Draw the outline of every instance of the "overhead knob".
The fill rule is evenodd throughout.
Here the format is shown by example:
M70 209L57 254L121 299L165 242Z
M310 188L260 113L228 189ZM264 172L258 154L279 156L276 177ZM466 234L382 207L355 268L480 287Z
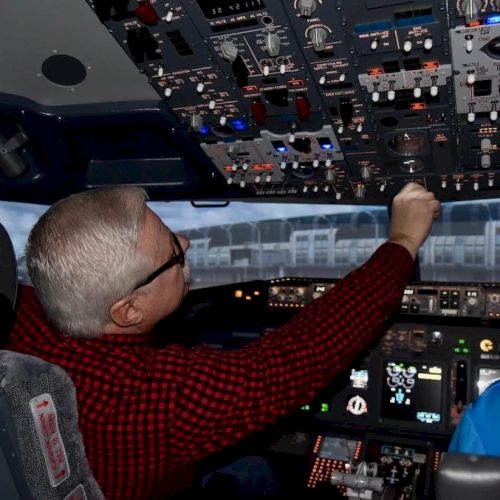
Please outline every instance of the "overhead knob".
M360 200L364 200L366 195L366 188L364 185L360 183L361 184L357 184L355 190L355 194L356 198Z
M282 161L280 164L280 168L281 170L285 170L287 166L287 165L286 161Z
M321 75L321 77L319 79L319 83L320 85L324 85L326 82L326 77L325 75Z
M432 84L430 88L430 93L432 97L436 97L438 95L439 91L437 84L437 79L436 77L432 77L431 80Z
M269 33L265 37L265 47L270 57L275 57L279 55L280 49L280 39L278 35Z
M222 115L221 117L220 115L219 123L221 126L225 126L227 122L227 120L226 116Z
M199 132L203 125L203 120L201 116L197 114L194 114L190 116L190 125L194 131Z
M204 82L198 82L196 86L196 92L199 94L203 93L205 85Z
M488 154L485 154L481 155L481 167L484 168L489 168L491 165L491 156Z
M325 167L329 168L329 166L330 168L332 164L332 160L331 158L327 158L325 161Z
M406 40L403 45L403 51L404 53L408 53L411 52L413 45L412 41L410 40Z
M461 0L460 5L460 9L465 15L467 22L477 18L482 7L482 0Z
M340 191L336 191L335 198L337 201L341 200L342 196L342 193Z
M234 43L230 41L224 41L220 46L222 57L227 60L231 62L235 61L238 55L238 49Z
M342 82L344 82L346 79L346 75L345 73L341 73L339 77L339 81Z
M170 98L172 94L172 88L170 87L166 87L164 93L165 97Z
M364 182L369 182L372 180L373 174L372 168L369 166L364 166L362 167L361 168L361 176Z
M358 123L358 125L356 127L356 131L357 133L361 133L363 129L363 127L362 123Z
M461 185L460 181L457 181L455 185L455 189L458 193L459 192L461 191Z
M163 65L160 64L158 68L157 76L161 78L163 76L164 72L164 70Z
M286 68L287 68L286 64L282 63L281 65L280 63L279 70L280 74L283 75L286 73Z
M327 36L327 33L325 29L321 27L314 27L310 32L310 39L313 45L314 51L319 52L325 50L325 44Z
M373 52L374 51L377 49L378 45L378 39L374 39L371 41L370 48Z
M431 50L433 46L433 42L432 38L426 38L424 41L424 48L426 51L430 51Z
M298 6L300 11L300 16L303 17L311 17L311 14L315 11L317 7L316 0L299 0Z
M490 112L490 120L493 122L495 122L498 118L497 103L496 101L492 103L492 108Z
M472 38L470 38L466 40L465 48L467 53L471 53L473 50L473 43Z
M442 189L446 189L447 187L447 183L446 179L443 179L441 182L441 187Z
M467 85L471 86L475 83L476 79L476 76L474 71L469 71L467 75Z
M171 23L172 20L174 15L174 11L171 9L169 9L166 15L165 20L167 23Z
M394 86L394 82L389 82L389 88L387 96L387 98L390 102L391 101L395 100L395 93Z
M216 104L215 100L210 100L208 106L210 110L214 110L216 106Z
M263 75L267 77L267 75L268 77L270 72L270 68L269 64L264 64L263 67Z
M480 186L479 187L479 183L476 179L476 181L474 181L473 186L474 191L478 191Z
M482 153L486 153L490 152L492 146L491 139L487 138L483 138L481 141L480 145L481 151Z
M489 179L488 180L488 187L493 187L494 185L494 180L495 179L491 178Z

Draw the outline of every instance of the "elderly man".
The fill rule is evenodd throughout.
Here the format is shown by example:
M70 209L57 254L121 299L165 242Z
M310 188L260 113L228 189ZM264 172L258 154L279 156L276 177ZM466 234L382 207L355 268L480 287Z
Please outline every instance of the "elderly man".
M17 318L8 348L41 357L66 369L77 388L80 424L90 465L107 499L164 498L180 488L180 482L197 461L236 442L306 404L354 360L357 354L382 336L387 319L398 309L404 287L412 274L417 251L426 238L441 206L432 193L411 182L394 198L389 240L362 266L348 275L332 290L301 311L286 324L240 350L223 352L203 345L189 348L174 344L154 349L150 332L155 325L178 307L189 289L185 253L189 247L188 239L169 230L145 204L145 192L136 188L115 188L80 192L57 203L42 216L30 234L26 252L28 268L35 289L21 288Z

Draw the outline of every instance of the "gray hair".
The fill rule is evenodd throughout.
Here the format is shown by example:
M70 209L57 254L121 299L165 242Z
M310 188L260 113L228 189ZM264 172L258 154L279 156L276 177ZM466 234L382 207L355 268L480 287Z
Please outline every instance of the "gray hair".
M140 254L137 249L139 229L147 198L145 191L136 187L114 187L86 191L74 194L54 204L39 220L30 232L26 249L26 257L29 274L47 316L65 334L75 337L94 337L103 333L103 329L110 319L109 310L114 303L128 294L151 271L153 264L150 259Z

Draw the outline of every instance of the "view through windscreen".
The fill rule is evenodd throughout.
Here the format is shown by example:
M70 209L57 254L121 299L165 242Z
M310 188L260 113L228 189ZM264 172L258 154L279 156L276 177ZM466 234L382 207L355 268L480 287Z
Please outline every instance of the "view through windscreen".
M194 207L188 202L150 202L149 205L173 231L184 233L192 241L188 256L192 264L193 288L260 279L295 276L340 278L367 260L374 250L386 240L388 235L388 211L382 207L297 204L265 204L234 202L225 207ZM434 225L432 233L420 251L419 258L422 280L457 281L497 281L500 277L500 200L482 200L484 201L444 204L440 218ZM25 242L30 229L47 207L21 203L1 202L0 207L0 221L11 235L18 258L21 281L28 282L23 255Z

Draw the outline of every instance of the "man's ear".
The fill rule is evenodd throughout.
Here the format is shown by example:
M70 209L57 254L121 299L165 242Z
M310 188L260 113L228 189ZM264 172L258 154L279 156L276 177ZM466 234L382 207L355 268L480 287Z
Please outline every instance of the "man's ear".
M110 316L113 323L122 328L128 328L136 326L142 322L144 314L138 303L132 295L129 295L121 299L111 306L110 311Z

